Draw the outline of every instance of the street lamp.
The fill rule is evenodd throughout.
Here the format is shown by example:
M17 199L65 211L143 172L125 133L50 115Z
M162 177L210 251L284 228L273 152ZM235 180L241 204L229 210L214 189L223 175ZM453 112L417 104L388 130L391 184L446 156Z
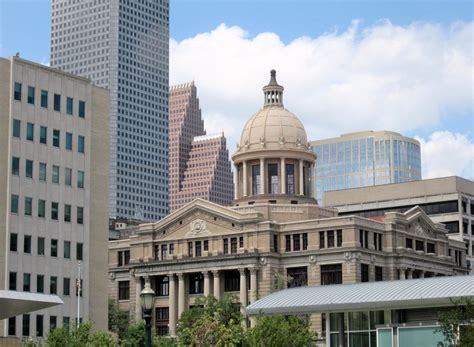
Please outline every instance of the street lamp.
M154 299L155 293L150 286L149 281L146 281L144 289L140 292L140 298L141 306L143 314L143 318L145 321L145 347L152 347L151 340L151 327L152 309L154 305Z

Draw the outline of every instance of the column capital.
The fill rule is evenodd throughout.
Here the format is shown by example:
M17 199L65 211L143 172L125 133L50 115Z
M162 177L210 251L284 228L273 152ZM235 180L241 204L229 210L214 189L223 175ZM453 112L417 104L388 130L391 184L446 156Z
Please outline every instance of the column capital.
M179 280L184 280L184 273L180 272L182 273L178 273L176 274Z
M174 276L175 274L171 272L167 273L167 275L170 280L174 280Z
M249 268L250 273L252 274L256 274L258 270L257 268L251 267L253 268Z
M214 276L218 276L220 274L220 270L211 270L211 272L212 272Z
M239 271L241 276L244 275L245 275L245 270L247 269L243 268L239 268Z
M208 278L210 276L209 271L205 270L207 271L203 271L202 274L203 274L204 278Z

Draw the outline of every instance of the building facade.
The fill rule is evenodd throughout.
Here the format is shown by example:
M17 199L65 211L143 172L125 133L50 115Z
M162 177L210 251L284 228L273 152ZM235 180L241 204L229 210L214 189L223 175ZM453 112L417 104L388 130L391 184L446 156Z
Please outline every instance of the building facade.
M42 337L52 327L75 321L77 310L76 281L78 277L78 264L81 263L82 295L80 299L80 318L92 321L98 329L107 329L107 297L96 293L105 293L106 287L107 256L104 250L107 244L108 189L108 169L109 93L104 89L93 86L90 80L14 57L9 59L0 58L0 96L1 104L0 169L1 174L0 189L0 244L4 246L0 251L0 289L58 295L64 301L63 305L0 321L0 335Z
M52 0L51 66L92 80L94 84L110 90L110 196L109 217L135 218L153 221L163 218L168 212L168 131L169 47L169 0L133 1L114 1L108 0L86 1Z
M312 141L311 144L317 157L317 164L315 174L315 186L318 203L322 204L324 200L324 192L329 191L385 184L407 182L421 179L421 168L420 145L417 140L403 136L395 132L383 131L367 131L347 134L334 138Z
M310 176L315 160L315 155L307 141L305 129L297 117L283 107L283 87L276 82L275 72L272 70L270 83L264 87L264 107L251 117L245 126L236 152L233 156L235 167L236 193L233 207L226 207L204 200L196 199L158 222L140 225L134 234L127 239L109 242L109 295L123 307L130 310L140 317L139 294L147 280L156 293L154 319L157 335L175 335L177 321L184 310L191 306L198 297L211 294L218 298L226 294L237 295L243 307L276 290L279 277L284 279L284 286L324 285L462 274L467 272L463 242L448 239L446 227L433 223L418 206L404 213L389 213L377 220L354 216L337 216L335 210L318 207L312 195ZM324 316L314 314L310 320L317 331L324 332Z
M170 213L196 198L200 198L215 202L222 205L230 205L233 199L233 183L228 151L226 147L226 139L223 134L213 135L206 135L197 96L197 90L193 82L170 87L169 146L169 199Z
M456 234L465 244L468 264L471 268L474 263L474 182L460 177L453 176L397 184L389 186L371 187L329 192L325 196L325 205L337 208L340 215L349 215L354 214L366 217L376 217L390 211L405 212L418 204L430 217L434 222L443 223L453 238Z

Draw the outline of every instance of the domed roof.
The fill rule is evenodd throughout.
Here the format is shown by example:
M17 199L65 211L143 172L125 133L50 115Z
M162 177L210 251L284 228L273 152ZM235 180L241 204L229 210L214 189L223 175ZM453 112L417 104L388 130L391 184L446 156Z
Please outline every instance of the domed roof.
M270 83L263 88L265 99L264 107L250 118L244 126L241 136L238 151L242 151L264 149L293 149L306 151L310 149L307 139L307 135L304 127L301 121L292 113L283 107L283 87L276 82L276 72L272 69Z

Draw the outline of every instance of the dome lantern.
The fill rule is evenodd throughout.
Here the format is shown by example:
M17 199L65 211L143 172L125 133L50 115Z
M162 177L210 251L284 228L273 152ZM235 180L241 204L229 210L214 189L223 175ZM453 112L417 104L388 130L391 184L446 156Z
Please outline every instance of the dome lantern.
M272 69L269 75L271 75L269 84L263 87L264 97L264 107L273 106L278 106L283 107L283 90L284 90L283 86L280 86L276 80L276 70Z

